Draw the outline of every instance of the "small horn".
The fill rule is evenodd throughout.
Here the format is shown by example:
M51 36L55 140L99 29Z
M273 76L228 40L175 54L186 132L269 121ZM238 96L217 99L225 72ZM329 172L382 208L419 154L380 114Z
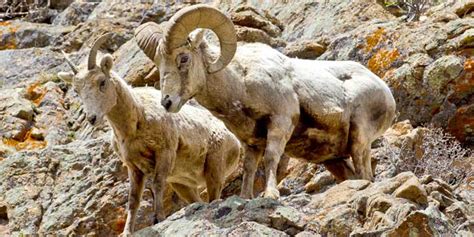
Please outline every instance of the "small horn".
M98 38L94 43L90 51L88 59L88 70L91 70L95 68L96 66L96 60L97 52L100 47L112 34L113 33L106 33Z
M77 74L78 73L78 69L75 65L69 58L66 53L62 50L61 51L67 63L71 68L74 74Z

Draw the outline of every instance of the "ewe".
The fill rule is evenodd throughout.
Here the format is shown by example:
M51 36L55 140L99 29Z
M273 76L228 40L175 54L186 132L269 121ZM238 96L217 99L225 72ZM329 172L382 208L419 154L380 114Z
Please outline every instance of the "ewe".
M104 56L100 62L100 66L96 66L96 56L100 45L106 41L109 34L101 37L95 42L89 54L87 71L80 71L65 57L73 72L59 73L60 78L72 82L84 105L89 122L93 125L99 122L104 116L113 129L113 145L114 149L128 169L130 185L126 224L124 234L129 235L133 232L136 213L140 202L145 176L151 176L153 180L152 192L154 197L155 216L158 221L164 219L162 199L166 181L182 200L188 203L201 201L198 191L199 187L207 187L209 201L220 198L225 179L237 166L240 155L240 144L238 140L231 132L227 130L222 122L212 116L207 110L191 106L183 106L181 112L176 114L167 113L159 102L161 96L160 92L152 88L131 88L116 74L111 70L113 62L112 56L108 54Z
M138 27L135 32L135 37L140 47L156 64L160 72L162 96L161 103L170 112L178 112L188 99L194 98L202 105L223 121L245 146L246 152L243 183L241 196L251 198L253 194L253 181L258 163L263 155L265 168L266 182L265 196L275 198L280 195L276 187L276 168L283 153L296 158L303 158L316 163L323 163L339 181L351 178L373 179L370 153L371 143L389 127L395 116L395 101L387 85L378 77L358 63L349 61L320 61L289 58L269 46L259 43L248 44L237 46L235 30L231 20L218 10L207 5L194 5L181 10L174 15L163 29L155 23L149 22ZM203 38L203 31L189 35L195 28L209 28L218 36L220 44L220 54L216 47L209 46Z

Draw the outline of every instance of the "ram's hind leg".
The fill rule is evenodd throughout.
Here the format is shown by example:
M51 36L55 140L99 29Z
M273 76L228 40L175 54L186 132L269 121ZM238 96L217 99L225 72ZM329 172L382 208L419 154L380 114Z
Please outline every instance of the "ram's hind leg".
M275 199L279 198L280 194L277 188L277 171L279 162L284 152L286 144L290 137L293 131L294 127L292 119L284 116L273 116L268 126L267 137L267 141L264 156L265 171L266 181L266 186L264 194L264 197Z
M369 127L363 125L366 124L360 121L358 122L351 122L350 135L351 143L350 152L353 162L355 170L356 176L363 179L371 181L373 180L373 175L371 158L370 154L371 150L371 141L367 138L369 138L368 134L370 131Z

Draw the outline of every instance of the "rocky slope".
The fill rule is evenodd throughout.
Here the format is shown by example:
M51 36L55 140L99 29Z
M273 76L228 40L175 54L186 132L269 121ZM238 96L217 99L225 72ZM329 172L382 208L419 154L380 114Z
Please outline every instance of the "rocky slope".
M363 236L454 235L467 235L474 232L474 190L472 174L474 157L464 152L459 162L438 172L413 170L417 176L400 168L396 159L413 160L430 155L424 142L430 136L425 128L412 128L430 122L451 133L466 146L474 145L474 68L473 1L462 0L429 9L421 21L407 23L370 0L340 1L300 1L290 4L272 4L268 2L243 1L216 1L216 5L233 19L240 42L264 42L290 56L310 59L355 60L364 64L389 84L398 102L399 120L410 120L396 124L373 148L374 160L378 161L376 182L348 181L336 185L331 176L319 166L291 159L279 185L283 197L276 201L264 199L244 200L232 195L239 193L241 168L236 172L224 191L226 199L209 204L194 204L179 210L185 205L171 192L166 193L167 220L152 227L151 203L151 194L147 189L139 213L138 229L144 228L137 236L146 236L158 233L180 234L249 235L300 235ZM48 24L37 22L46 17L40 15L0 23L0 235L41 234L115 236L123 229L128 185L125 170L109 145L110 131L106 123L94 128L85 122L80 101L69 85L58 80L55 73L68 69L59 50L65 50L77 64L83 64L91 43L104 32L113 32L112 38L103 50L115 54L115 70L134 86L153 86L160 78L153 64L138 48L132 38L134 28L145 21L164 22L185 4L161 3L150 1L128 3L106 0L100 2L74 1L66 8L55 13ZM455 169L466 175L461 180L440 180L441 174ZM258 171L256 183L257 192L263 188L263 172ZM455 149L443 143L436 143L440 150ZM455 155L435 152L436 157L451 157Z

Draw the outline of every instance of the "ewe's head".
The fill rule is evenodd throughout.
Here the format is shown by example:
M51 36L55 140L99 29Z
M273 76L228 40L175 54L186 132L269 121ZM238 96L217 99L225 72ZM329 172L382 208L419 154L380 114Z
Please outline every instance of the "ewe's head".
M106 54L100 61L100 66L96 65L96 58L97 52L100 47L108 38L111 34L107 34L100 37L94 44L89 54L88 61L87 70L78 70L76 66L64 55L73 72L61 72L57 75L63 80L72 83L75 90L79 95L84 105L88 121L93 125L101 121L106 114L117 104L117 93L114 84L116 83L111 76L111 70L113 63L113 59L110 54Z
M203 89L207 75L215 73L221 70L229 64L235 54L236 46L236 36L234 26L231 20L218 10L206 5L200 4L185 8L177 12L168 22L164 30L155 23L151 22L146 23L138 27L135 32L135 37L138 44L148 57L154 61L160 72L160 85L162 92L161 104L170 112L178 112L182 106L186 102ZM208 55L207 48L203 46L203 30L189 34L197 28L206 28L211 30L216 34L219 39L220 45L220 55L213 63Z

